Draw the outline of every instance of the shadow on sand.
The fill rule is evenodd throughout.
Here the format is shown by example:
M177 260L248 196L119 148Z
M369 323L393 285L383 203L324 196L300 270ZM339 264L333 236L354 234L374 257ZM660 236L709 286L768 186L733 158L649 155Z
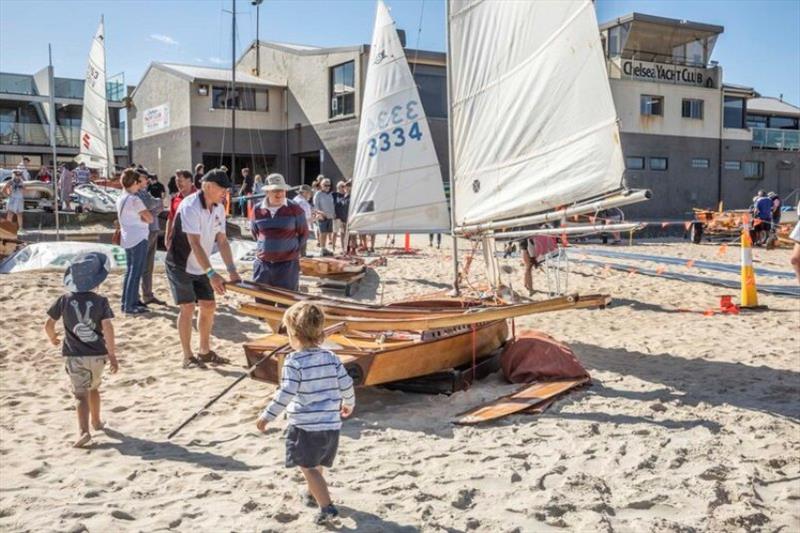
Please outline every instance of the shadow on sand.
M800 421L800 373L789 370L702 359L687 359L666 353L649 354L621 349L611 349L588 344L574 343L572 347L589 369L607 371L634 376L645 381L665 385L663 391L636 393L615 390L609 394L643 400L659 399L663 401L677 400L684 404L697 406L701 401L714 406L727 405L743 409L759 411Z
M102 442L97 444L92 448L101 449L115 449L123 455L138 456L147 461L162 460L190 463L214 470L237 471L246 471L258 469L240 461L232 458L214 454L209 452L194 452L182 446L166 441L156 441L146 440L124 434L114 429L106 428L105 434L117 442Z
M354 528L343 525L339 527L330 527L327 529L342 532L363 532L370 531L392 533L415 533L421 530L418 527L400 524L383 519L374 514L357 510L347 506L338 506L340 513L340 517L346 521L351 520L355 522Z

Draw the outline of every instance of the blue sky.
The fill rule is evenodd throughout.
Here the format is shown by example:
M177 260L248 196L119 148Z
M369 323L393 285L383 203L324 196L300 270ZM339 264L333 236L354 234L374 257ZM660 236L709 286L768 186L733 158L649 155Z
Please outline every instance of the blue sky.
M109 76L123 71L129 84L137 83L151 60L223 66L230 64L230 14L231 0L0 0L0 71L32 74L47 64L47 41L53 42L56 76L82 78L91 40L102 12L105 16ZM763 94L776 96L782 93L787 101L800 105L800 0L596 0L598 17L601 22L635 11L650 14L722 25L726 30L717 42L713 57L723 66L725 82L752 85ZM360 44L370 41L375 6L373 0L265 0L261 8L261 39L325 46ZM445 48L443 0L386 0L399 27L406 29L408 46L441 51ZM238 0L239 22L238 53L255 38L255 10L248 0Z

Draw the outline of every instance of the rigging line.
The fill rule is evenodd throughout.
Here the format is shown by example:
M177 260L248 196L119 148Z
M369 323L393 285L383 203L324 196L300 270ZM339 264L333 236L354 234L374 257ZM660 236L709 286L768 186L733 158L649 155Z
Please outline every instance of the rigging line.
M419 88L414 77L419 51L419 45L422 29L422 24L424 12L424 4L425 0L422 0L421 6L420 17L418 23L417 41L415 51L415 57L411 71L411 79L412 85L417 93L420 101L420 106L423 110L424 119L427 123L427 115L424 110L419 95ZM396 180L395 185L394 204L394 208L391 213L391 225L393 228L397 217L397 203L400 191L400 180ZM405 150L401 150L399 161L399 168L402 169L405 154ZM396 22L393 23L393 30L399 42L399 36L396 29ZM408 63L404 47L402 52L406 62L406 66L408 69ZM428 129L430 134L430 126ZM438 166L438 157L437 164Z

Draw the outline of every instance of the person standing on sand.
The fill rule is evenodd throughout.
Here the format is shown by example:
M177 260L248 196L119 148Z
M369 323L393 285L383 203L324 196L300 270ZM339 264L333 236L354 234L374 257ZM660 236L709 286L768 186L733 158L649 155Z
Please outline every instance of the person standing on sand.
M60 199L63 203L66 210L71 210L71 196L74 187L73 180L74 179L72 171L64 164L61 169L59 180L59 189Z
M125 249L126 257L126 271L123 284L122 299L122 311L129 315L138 315L149 311L140 303L139 296L141 279L147 259L149 226L153 221L153 216L137 194L145 180L140 180L140 174L130 167L123 172L122 183L124 190L117 201L116 207L120 228L120 246Z
M207 368L205 363L222 364L229 362L210 349L210 339L216 306L214 294L225 294L225 279L213 268L209 259L215 244L226 266L231 282L241 281L235 265L225 230L225 212L221 202L231 184L226 172L220 169L213 169L202 178L202 190L188 196L180 202L171 229L171 239L166 260L166 271L175 302L180 308L177 324L183 353L183 368ZM197 327L199 334L199 351L196 358L193 354L191 347L192 321L196 305L199 309Z
M62 354L65 358L65 368L72 385L72 390L77 402L76 407L79 430L79 436L72 446L81 448L91 441L89 426L90 418L93 429L99 430L105 427L101 415L100 385L105 364L108 359L111 373L116 373L118 369L112 320L114 316L107 298L99 295L94 291L106 279L109 269L109 257L97 252L78 255L65 271L64 282L67 293L59 297L47 312L48 317L45 323L45 331L51 343L58 347L61 343L54 326L58 320L63 320L65 334L62 347Z
M299 257L308 237L308 225L302 207L294 202L287 201L286 192L289 188L281 174L274 173L267 176L264 188L267 197L254 209L251 227L252 234L257 243L257 249L253 272L253 281L294 291L298 291L300 274Z
M153 290L153 274L155 263L155 257L160 229L159 215L163 210L163 203L160 197L155 197L151 191L152 186L151 182L154 175L139 174L139 183L140 187L137 195L142 201L152 216L152 222L149 223L148 243L148 247L142 275L141 287L142 295L141 302L145 307L149 304L165 305L167 303L155 297Z
M22 172L18 169L14 169L12 173L12 178L8 181L4 187L4 193L9 196L6 208L7 212L6 217L7 222L12 222L12 217L16 217L16 223L18 232L22 232L23 226L24 198L24 182Z
M326 245L330 239L332 244L335 249L335 237L333 234L333 221L336 215L334 198L331 192L331 183L330 179L324 178L320 181L320 190L313 196L313 205L316 211L319 236L320 255L333 255L326 247Z
M309 234L309 238L313 233L314 229L313 208L310 202L313 193L311 187L308 185L304 184L299 187L297 195L291 200L301 207L306 218L306 222L308 226ZM303 244L300 251L300 257L307 257L307 240Z
M292 305L284 314L283 321L291 346L295 351L287 356L283 364L280 386L269 404L260 415L256 424L258 431L265 432L267 424L275 420L285 408L288 420L285 467L290 468L299 467L307 482L309 490L321 510L315 518L315 524L326 524L336 519L339 513L337 508L333 505L323 473L323 467L331 467L337 452L342 419L351 415L355 405L353 382L338 357L332 352L321 347L325 339L324 325L325 317L323 310L312 302L304 301Z
M194 183L194 187L199 190L201 188L201 184L202 178L205 173L204 166L203 164L198 164L195 166Z
M799 200L797 207L798 220L789 237L794 243L793 252L790 259L790 262L794 269L799 283L800 283L800 202Z
M81 185L89 183L91 180L91 171L87 168L85 163L81 162L74 172L75 181L75 185Z
M165 246L168 251L170 249L173 233L175 216L178 208L183 199L197 191L193 184L194 182L192 173L187 170L177 170L175 176L176 193L171 197L164 238Z

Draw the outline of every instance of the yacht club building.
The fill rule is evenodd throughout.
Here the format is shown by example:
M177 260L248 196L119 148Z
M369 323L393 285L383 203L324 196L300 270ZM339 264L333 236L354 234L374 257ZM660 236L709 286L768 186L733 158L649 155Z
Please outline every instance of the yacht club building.
M694 207L716 207L721 200L727 208L745 208L758 189L773 190L785 198L800 186L800 114L798 108L777 98L760 98L755 89L725 82L721 65L711 59L715 43L725 31L722 26L650 16L634 13L600 25L610 82L619 117L628 186L654 190L652 201L624 208L629 218L685 218ZM326 48L260 41L252 43L237 62L237 91L232 90L229 70L154 63L147 71L130 100L132 160L157 171L163 180L174 170L202 162L208 166L231 165L232 138L231 109L236 106L236 168L249 167L258 173L282 172L291 184L310 183L320 172L334 180L351 177L353 171L361 105L370 46ZM445 181L448 175L446 57L443 53L406 49L406 54L420 90Z

